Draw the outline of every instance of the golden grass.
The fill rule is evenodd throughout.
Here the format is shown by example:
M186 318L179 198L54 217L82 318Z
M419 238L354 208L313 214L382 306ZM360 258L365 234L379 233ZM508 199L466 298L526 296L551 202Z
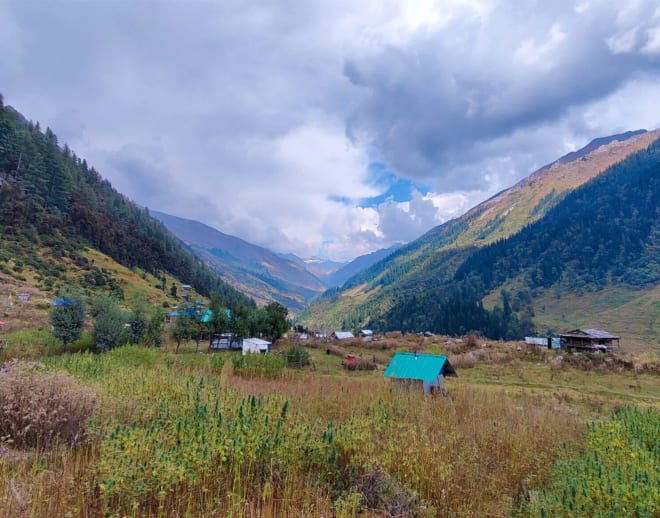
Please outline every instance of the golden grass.
M10 362L3 365L0 375L0 439L17 449L36 448L47 450L62 444L74 444L85 440L86 422L91 414L95 404L95 395L90 388L81 386L68 374L61 372L44 372L40 365L17 362Z

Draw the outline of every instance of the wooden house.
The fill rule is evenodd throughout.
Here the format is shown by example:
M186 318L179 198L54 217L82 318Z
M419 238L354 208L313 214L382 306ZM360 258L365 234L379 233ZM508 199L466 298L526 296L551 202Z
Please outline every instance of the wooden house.
M620 337L603 330L597 329L577 329L566 333L560 334L562 348L570 350L589 352L605 352L612 353L614 349L619 347Z
M374 336L374 332L372 330L368 329L364 329L360 330L359 335L363 341L368 341L372 340Z
M384 374L384 377L399 380L402 385L406 387L422 387L425 395L435 391L444 391L444 377L457 377L457 373L448 361L446 356L429 354L420 354L416 352L399 352L394 355Z

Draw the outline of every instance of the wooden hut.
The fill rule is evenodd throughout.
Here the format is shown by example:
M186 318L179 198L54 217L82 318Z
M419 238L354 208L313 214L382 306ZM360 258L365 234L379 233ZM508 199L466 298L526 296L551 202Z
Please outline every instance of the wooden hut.
M399 380L403 386L410 387L418 386L422 387L425 395L437 390L441 391L444 390L444 377L457 377L457 373L448 361L446 356L427 354L420 354L416 352L398 352L393 357L384 374L385 377L393 379Z
M620 337L612 334L604 330L596 329L577 329L560 335L561 343L563 349L588 352L603 352L612 353L619 345Z

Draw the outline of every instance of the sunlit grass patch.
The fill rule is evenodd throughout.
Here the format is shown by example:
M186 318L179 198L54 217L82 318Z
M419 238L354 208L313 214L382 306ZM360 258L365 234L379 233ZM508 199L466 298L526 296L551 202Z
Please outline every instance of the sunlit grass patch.
M660 446L658 442L660 435L660 412L656 409L640 410L634 407L626 407L607 420L589 426L584 452L579 458L562 462L557 465L549 489L540 493L524 510L528 514L539 516L623 516L652 517L660 515Z

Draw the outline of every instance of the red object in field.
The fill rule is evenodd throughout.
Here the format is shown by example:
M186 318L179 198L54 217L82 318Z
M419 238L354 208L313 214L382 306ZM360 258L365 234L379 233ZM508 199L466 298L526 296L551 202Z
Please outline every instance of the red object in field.
M356 358L355 354L348 354L346 358L346 363L349 364L353 364L356 362Z

